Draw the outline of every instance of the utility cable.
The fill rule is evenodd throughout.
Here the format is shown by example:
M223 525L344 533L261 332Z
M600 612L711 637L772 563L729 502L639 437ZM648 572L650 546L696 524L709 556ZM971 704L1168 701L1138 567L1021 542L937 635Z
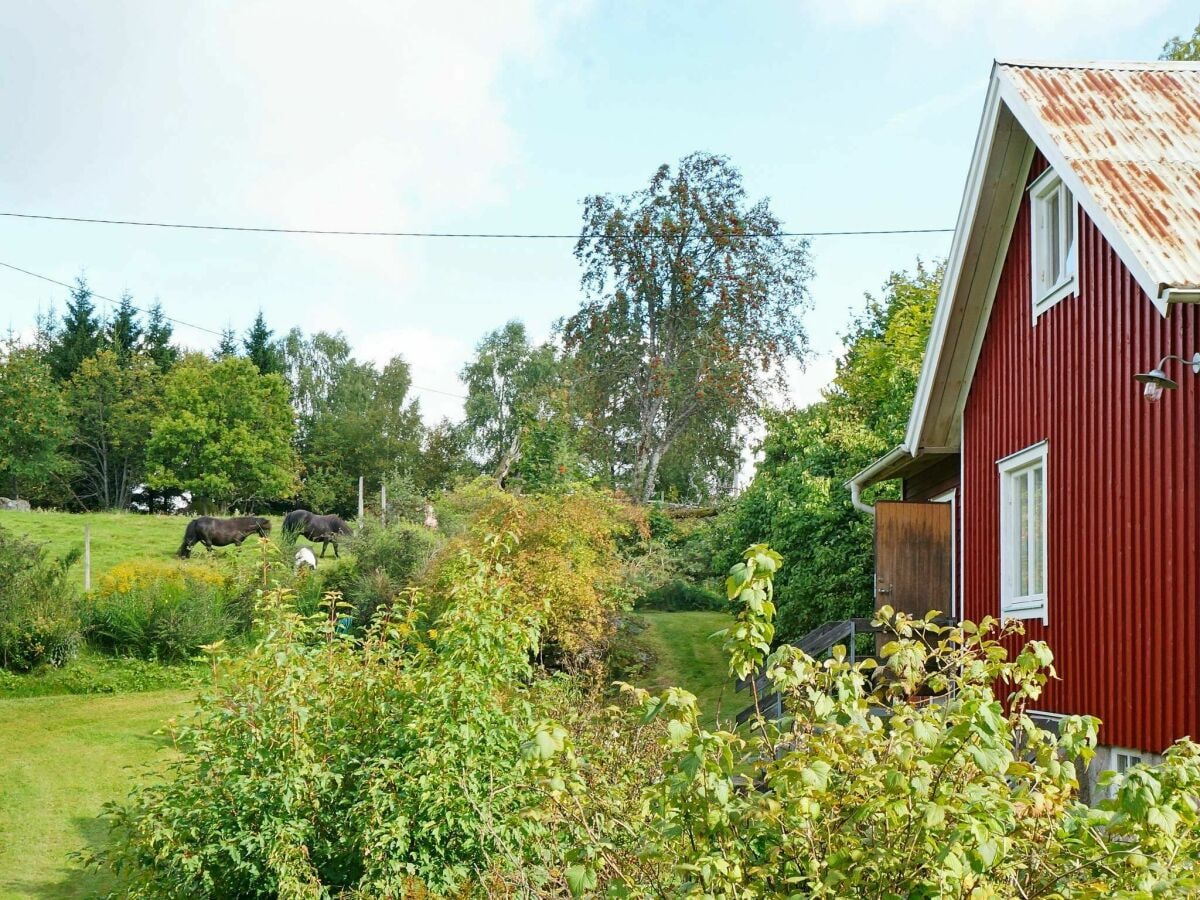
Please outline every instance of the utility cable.
M44 275L1 261L0 266L8 269L73 291L77 287ZM160 310L162 318L176 325L189 328L219 337L225 337L222 332L163 314ZM465 395L409 383L413 389L460 399L468 399ZM122 301L115 300L88 288L89 295L107 303L119 305ZM129 308L149 316L152 312L129 303Z
M539 233L398 231L298 228L184 223L64 216L0 211L0 217L46 221L208 231L303 235L451 239L552 240L602 240L608 237L602 233ZM758 233L725 233L720 236L735 238L796 238L951 233L954 228L901 228L893 229L827 230L822 231Z

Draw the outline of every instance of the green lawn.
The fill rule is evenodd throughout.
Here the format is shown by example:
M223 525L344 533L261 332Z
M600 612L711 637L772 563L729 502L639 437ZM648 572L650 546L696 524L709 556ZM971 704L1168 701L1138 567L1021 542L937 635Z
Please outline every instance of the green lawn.
M81 869L67 854L105 841L105 828L96 817L104 802L125 797L137 767L161 755L167 738L153 733L171 717L188 712L191 693L168 691L104 697L63 696L0 701L0 898L88 898L109 889L105 878Z
M718 643L709 639L711 634L728 626L732 620L727 614L715 612L639 612L649 625L639 637L654 655L655 661L641 679L641 686L654 692L670 686L683 687L696 695L706 720L711 724L719 714L722 720L730 718L745 705L744 699L733 692L733 684L727 679L727 663Z
M85 523L91 527L92 569L93 586L101 575L119 563L132 558L172 558L179 549L188 521L187 517L125 513L70 513L38 510L22 512L0 510L0 525L13 533L47 545L51 552L61 554L76 548L82 549ZM218 548L214 554L242 553L249 554L255 553L255 541L248 538L241 548ZM272 516L272 536L278 536L283 517ZM193 549L193 558L202 559L209 553L201 545ZM82 588L83 570L81 560L73 567Z

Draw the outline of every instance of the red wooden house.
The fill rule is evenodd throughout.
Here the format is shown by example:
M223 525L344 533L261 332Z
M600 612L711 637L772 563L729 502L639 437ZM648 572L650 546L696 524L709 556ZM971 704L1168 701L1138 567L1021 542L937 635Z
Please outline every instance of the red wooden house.
M1157 62L1126 64L998 63L994 66L946 274L904 443L849 482L856 505L876 515L876 587L879 602L916 610L933 606L967 619L1011 615L1025 620L1027 636L1045 639L1055 652L1060 681L1049 686L1042 707L1047 717L1088 713L1102 718L1100 768L1122 768L1134 758L1150 758L1181 736L1200 738L1200 388L1190 364L1200 340L1200 64ZM905 502L867 505L861 495L872 483L900 478ZM1171 354L1152 379L1134 380Z

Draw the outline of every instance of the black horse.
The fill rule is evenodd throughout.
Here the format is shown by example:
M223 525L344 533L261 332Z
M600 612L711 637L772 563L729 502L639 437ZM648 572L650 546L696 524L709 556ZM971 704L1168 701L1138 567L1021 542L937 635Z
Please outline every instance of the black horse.
M333 544L335 552L335 558L339 556L338 545L339 535L352 535L352 530L344 520L335 515L318 515L303 509L297 509L287 514L283 521L283 531L291 535L300 534L313 543L322 543L322 550L320 556L324 557L328 545Z
M270 534L271 524L267 518L250 516L222 519L206 516L202 516L191 520L187 526L182 544L178 552L180 558L189 558L192 547L200 542L211 552L214 546L239 545L250 535L256 533L264 538Z

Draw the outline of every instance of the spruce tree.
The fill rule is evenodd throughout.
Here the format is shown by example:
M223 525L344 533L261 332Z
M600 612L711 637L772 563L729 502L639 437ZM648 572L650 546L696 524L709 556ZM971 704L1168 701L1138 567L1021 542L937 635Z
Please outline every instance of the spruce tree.
M160 302L156 301L150 310L144 336L145 351L157 365L160 371L165 372L173 367L179 356L179 351L171 342L173 328L165 316Z
M222 359L235 357L238 353L237 339L235 330L231 327L227 327L222 330L219 343L213 354L213 359L217 361Z
M55 378L66 381L78 369L83 360L93 355L100 348L102 338L100 324L96 315L92 294L83 276L76 279L76 287L72 289L66 304L67 309L49 350L49 361Z
M261 374L282 374L283 370L282 354L276 341L272 340L273 331L267 327L261 308L252 326L247 332L243 344L246 357L255 364Z
M127 292L122 295L118 308L106 326L104 337L104 342L122 362L128 361L139 348L142 337L142 330L138 315L138 310L132 305L132 296Z

